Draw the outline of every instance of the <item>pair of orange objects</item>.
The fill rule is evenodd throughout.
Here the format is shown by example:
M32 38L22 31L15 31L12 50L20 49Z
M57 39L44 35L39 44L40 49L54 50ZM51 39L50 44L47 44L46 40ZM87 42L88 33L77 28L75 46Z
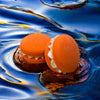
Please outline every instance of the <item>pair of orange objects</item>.
M76 42L71 36L64 34L56 36L54 39L51 39L48 35L42 34L38 33L40 34L31 34L25 37L21 42L20 47L22 52L27 55L24 59L29 62L32 63L37 64L44 63L46 62L48 66L52 71L59 72L59 71L63 73L69 73L75 71L79 65L80 58L80 54L78 46ZM48 54L50 52L52 56L52 58L49 57ZM57 66L53 66L52 66L51 62L52 63L55 63L53 64ZM51 52L50 50L51 48Z

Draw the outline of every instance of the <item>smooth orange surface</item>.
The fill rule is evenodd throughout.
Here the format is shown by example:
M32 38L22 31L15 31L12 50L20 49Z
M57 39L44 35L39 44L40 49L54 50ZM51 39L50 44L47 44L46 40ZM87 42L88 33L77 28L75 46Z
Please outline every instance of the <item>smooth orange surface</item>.
M63 72L65 72L69 73L75 71L76 69L79 65L80 58L80 54L78 46L76 42L71 36L64 34L62 35L60 35L55 38L52 49L53 57L54 60L58 68ZM46 58L47 63L51 70L58 72L53 68L51 66L50 57L49 59L47 55L45 58ZM48 49L46 47L46 52L45 56L48 52Z
M50 40L50 37L44 34L38 34L40 33L36 34L31 34L23 38L23 40L21 42L20 47L22 52L27 55L32 56L44 56L44 53L45 47Z

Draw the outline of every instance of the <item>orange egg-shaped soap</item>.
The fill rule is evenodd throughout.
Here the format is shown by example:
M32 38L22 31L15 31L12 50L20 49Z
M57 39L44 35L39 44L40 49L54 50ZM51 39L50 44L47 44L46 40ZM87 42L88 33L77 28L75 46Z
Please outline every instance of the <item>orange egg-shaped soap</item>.
M78 68L80 59L80 55L79 48L76 42L71 36L64 34L60 35L59 35L55 37L55 38L51 40L45 50L45 58L48 65L51 70L56 72L63 73L69 73L73 72Z
M39 33L40 32L36 33L35 31L35 33L28 35L22 39L22 40L19 47L17 48L13 55L13 60L16 66L22 70L26 72L33 73L38 73L42 72L47 69L48 69L48 67L45 60L44 54L46 45L47 45L51 38L47 35Z
M44 56L44 53L45 47L50 40L50 37L48 35L37 33L39 34L31 34L27 36L24 38L23 39L21 42L20 47L22 52L27 55L31 56L35 56L33 57L38 56Z

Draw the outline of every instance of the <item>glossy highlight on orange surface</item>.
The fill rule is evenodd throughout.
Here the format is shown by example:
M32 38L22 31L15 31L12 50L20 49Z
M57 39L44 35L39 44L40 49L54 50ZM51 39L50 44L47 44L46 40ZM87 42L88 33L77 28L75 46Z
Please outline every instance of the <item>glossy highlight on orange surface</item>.
M39 57L40 56L44 56L44 53L45 47L50 40L50 37L44 34L37 33L39 34L31 34L23 38L23 40L22 40L20 45L21 51L25 54L29 56L35 56L33 57L37 56Z
M61 72L66 73L74 72L77 68L79 65L80 58L80 54L78 46L76 42L71 36L64 34L62 35L60 35L55 38L53 44L52 49L52 53L53 59L54 61L57 66L57 68L61 70ZM47 47L46 46L45 54L45 58L48 65L52 71L58 72L57 69L52 67L51 64L51 60L48 55L48 53L50 49ZM50 43L49 44L50 46Z

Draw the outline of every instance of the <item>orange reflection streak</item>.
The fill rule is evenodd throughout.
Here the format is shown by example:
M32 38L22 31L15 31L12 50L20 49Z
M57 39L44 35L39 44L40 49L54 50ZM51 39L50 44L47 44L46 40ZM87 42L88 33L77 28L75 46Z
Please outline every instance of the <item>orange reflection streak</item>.
M28 9L24 9L16 7L13 7L9 6L11 7L1 6L0 7L7 9L10 9L19 11L33 15L37 17L42 18L49 21L50 22L59 27L62 28L62 26L56 22L51 19L47 17L45 17L36 13L33 11Z
M81 35L83 35L81 36L85 38L83 39L75 39L78 40L82 41L95 42L100 42L100 40L88 40L86 36L83 34L79 32L75 31L77 33Z
M0 67L4 69L6 74L9 76L10 76L19 81L21 82L17 83L19 82L15 82L5 79L1 73L0 76L0 77L6 81L12 83L16 84L20 84L27 85L28 83L22 81L17 78L18 77L13 76L9 73L7 71L0 63ZM0 72L2 71L1 69Z
M21 26L25 28L32 28L29 26L24 24L20 24L10 23L2 21L0 21L1 25L2 24L14 25Z
M42 91L37 93L33 96L40 96L50 94L52 92L48 91L44 92L45 91Z

